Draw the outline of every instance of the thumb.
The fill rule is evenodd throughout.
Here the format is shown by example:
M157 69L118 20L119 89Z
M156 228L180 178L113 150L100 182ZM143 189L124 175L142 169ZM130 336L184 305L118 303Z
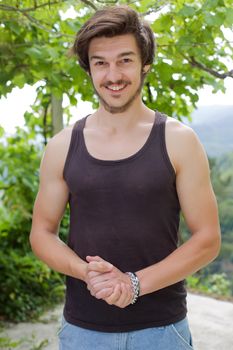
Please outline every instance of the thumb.
M113 266L112 264L97 256L94 257L88 256L87 255L86 259L89 263L88 266L88 270L91 271L102 272L100 273L108 272L112 270Z
M102 262L105 260L98 256L86 256L86 260L89 262L93 261Z

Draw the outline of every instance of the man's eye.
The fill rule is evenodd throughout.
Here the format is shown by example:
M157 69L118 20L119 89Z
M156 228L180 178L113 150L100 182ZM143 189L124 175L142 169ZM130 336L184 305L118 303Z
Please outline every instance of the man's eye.
M130 58L125 58L121 61L123 61L123 63L128 63L132 61Z
M97 66L102 66L106 63L103 61L98 61L94 64Z

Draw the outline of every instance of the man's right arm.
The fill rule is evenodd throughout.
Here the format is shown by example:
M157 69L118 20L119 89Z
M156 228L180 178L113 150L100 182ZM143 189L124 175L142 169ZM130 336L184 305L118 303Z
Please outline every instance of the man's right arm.
M83 260L59 238L59 226L67 204L69 193L66 183L63 178L63 171L71 136L71 128L67 128L51 139L47 146L41 163L40 174L40 186L34 206L31 232L30 235L30 241L32 249L36 256L47 264L51 268L66 275L85 280L87 268L87 263Z

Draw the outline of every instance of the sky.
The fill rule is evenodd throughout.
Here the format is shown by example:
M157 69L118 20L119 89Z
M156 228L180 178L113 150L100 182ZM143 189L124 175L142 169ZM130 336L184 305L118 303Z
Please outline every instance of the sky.
M27 85L21 89L17 88L13 89L12 93L8 94L7 98L3 97L0 100L0 125L4 128L7 133L14 133L16 126L24 126L24 120L23 116L25 111L30 109L30 105L32 105L36 97L36 88L28 85ZM225 105L233 105L233 79L229 78L225 80L226 91L225 94L219 92L213 95L211 87L207 86L203 89L198 92L199 98L198 107L202 106ZM72 124L77 120L88 114L93 112L92 106L90 102L85 102L81 101L78 103L78 107L71 107L72 118L70 122ZM68 98L63 101L64 107L68 105Z

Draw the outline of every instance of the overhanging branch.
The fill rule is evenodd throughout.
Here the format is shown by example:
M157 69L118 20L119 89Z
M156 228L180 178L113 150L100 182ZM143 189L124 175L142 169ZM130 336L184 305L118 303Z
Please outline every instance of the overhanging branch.
M66 37L74 39L75 36L73 35L57 32L52 31L52 30L47 28L39 21L30 15L25 12L23 15L24 16L37 27L40 29L45 31L51 34L56 37Z
M220 73L211 68L207 67L203 64L197 61L196 60L194 57L190 57L190 58L185 57L188 61L192 67L195 67L205 71L214 76L220 79L224 79L228 77L229 77L233 78L233 69L229 71L224 73Z
M63 0L61 1L54 1L52 2L50 1L46 3L38 5L36 3L33 7L25 8L20 8L4 4L0 4L0 9L7 11L14 11L23 13L26 12L31 12L43 7L60 4L61 2L65 2L68 0Z
M96 11L99 9L92 3L90 2L92 1L86 0L81 0L81 2L91 7Z
M146 84L149 100L149 102L152 103L153 102L153 98L150 88L150 84L148 81Z
M60 0L56 1L50 1L46 3L38 5L36 4L32 7L24 8L20 8L5 4L0 4L0 10L9 11L13 11L22 13L26 13L30 12L35 11L40 8L47 7L47 6L50 7L53 5L59 5L59 4L67 2L67 0ZM80 0L81 2L94 9L95 10L97 10L97 8L91 1L87 0Z

